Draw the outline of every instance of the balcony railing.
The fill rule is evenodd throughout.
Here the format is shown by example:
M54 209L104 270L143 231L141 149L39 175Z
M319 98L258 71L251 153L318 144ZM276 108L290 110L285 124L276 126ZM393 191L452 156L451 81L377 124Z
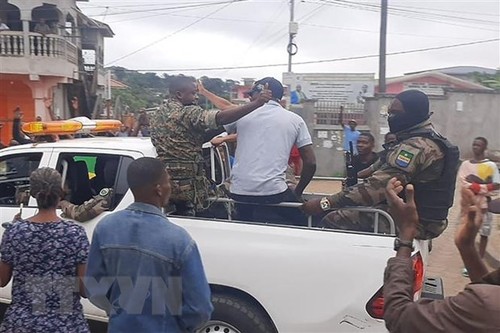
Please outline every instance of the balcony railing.
M11 31L2 31L0 34L0 57L44 57L64 59L74 64L78 63L77 47L62 36L54 35L44 35L37 33L28 33L28 42L25 44L23 32ZM24 45L28 45L27 51Z

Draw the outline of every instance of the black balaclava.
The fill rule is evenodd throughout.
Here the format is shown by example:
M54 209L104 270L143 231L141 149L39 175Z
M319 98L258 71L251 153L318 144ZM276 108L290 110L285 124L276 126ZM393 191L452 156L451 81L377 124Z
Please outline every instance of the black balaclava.
M397 95L395 98L401 102L405 111L388 117L388 121L390 132L395 133L399 132L414 126L430 118L429 109L429 100L426 94L418 90L407 90Z

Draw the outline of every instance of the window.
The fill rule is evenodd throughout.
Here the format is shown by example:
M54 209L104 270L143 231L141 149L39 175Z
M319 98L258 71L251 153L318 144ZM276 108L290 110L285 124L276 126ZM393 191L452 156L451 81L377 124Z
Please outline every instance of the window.
M110 210L112 210L118 205L125 194L128 190L128 185L126 179L126 171L133 158L126 156L108 154L64 153L59 156L57 167L63 178L63 186L66 194L65 199L76 205L80 205L99 193L104 188L110 188L114 189Z
M227 146L225 143L216 147L210 146L203 149L203 153L205 166L205 175L207 178L212 180L215 184L220 185L230 176L231 168L230 162L229 151Z
M19 154L7 156L0 158L0 205L9 206L15 206L21 203L28 205L29 195L25 195L29 190L29 178L31 173L38 168L42 157L42 153L31 153L29 154Z

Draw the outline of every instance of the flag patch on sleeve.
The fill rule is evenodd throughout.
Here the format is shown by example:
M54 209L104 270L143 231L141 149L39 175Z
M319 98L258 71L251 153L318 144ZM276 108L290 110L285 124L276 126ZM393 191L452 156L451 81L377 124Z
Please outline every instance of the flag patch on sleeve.
M405 168L409 166L411 162L415 155L405 150L401 150L401 151L398 155L395 162L397 166L402 167L400 168Z

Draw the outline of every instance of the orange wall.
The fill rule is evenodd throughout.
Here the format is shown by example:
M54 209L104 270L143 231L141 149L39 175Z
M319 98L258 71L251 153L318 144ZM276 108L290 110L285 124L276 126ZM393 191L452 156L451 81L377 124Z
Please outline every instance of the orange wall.
M35 108L34 101L31 89L20 80L3 79L0 75L0 121L3 125L1 132L0 140L7 145L12 138L12 123L14 115L14 110L18 105L24 113L23 121L33 121L35 118Z

